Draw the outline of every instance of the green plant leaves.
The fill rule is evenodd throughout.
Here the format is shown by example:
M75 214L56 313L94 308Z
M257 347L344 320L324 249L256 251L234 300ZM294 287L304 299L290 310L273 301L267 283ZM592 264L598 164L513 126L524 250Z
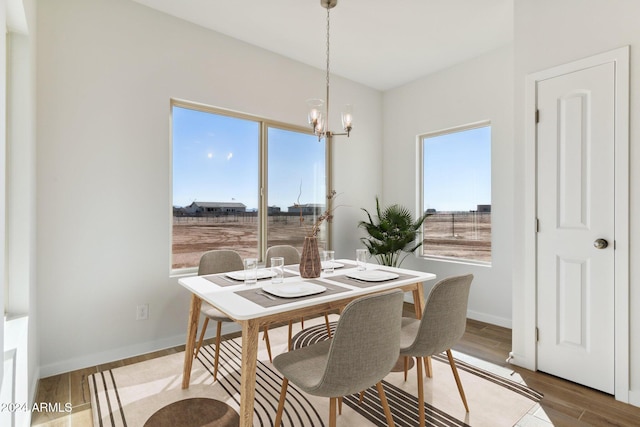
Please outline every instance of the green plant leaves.
M377 219L375 223L370 213L366 209L361 208L367 215L368 221L360 221L358 226L365 229L369 236L361 238L362 242L369 251L371 255L375 256L380 264L390 266L398 267L407 255L414 252L421 246L422 242L415 242L421 226L428 214L424 214L414 221L412 213L406 207L395 204L388 206L381 210L378 197L376 197L376 207ZM404 251L405 255L401 256Z

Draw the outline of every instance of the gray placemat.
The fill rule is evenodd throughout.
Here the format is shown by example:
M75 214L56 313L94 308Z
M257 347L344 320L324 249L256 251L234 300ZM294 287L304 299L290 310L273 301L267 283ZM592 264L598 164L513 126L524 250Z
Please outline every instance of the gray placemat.
M311 299L323 296L335 294L349 291L349 289L317 280L306 280L309 282L324 286L327 289L323 292L318 294L308 296L292 298L285 298L274 296L275 300L267 297L258 293L262 289L260 285L253 287L254 288L234 292L238 295L266 308L286 304L291 302Z
M399 274L399 277L395 279L384 281L366 281L347 277L346 275L341 275L326 277L326 279L342 283L361 288L365 288L375 286L384 283L398 281L413 278L417 278L418 276L411 275L407 274L398 273L394 271L389 271L393 273ZM387 271L389 270L381 269L376 269L382 271Z
M225 272L220 274L214 274L201 276L204 278L219 286L223 287L228 286L232 286L244 284L244 280L236 280L232 278L225 275ZM294 277L300 275L291 272L285 271L284 273L284 277ZM258 279L258 284L266 282L270 282L271 278L266 278Z
M231 286L244 284L244 281L240 280L236 280L229 277L223 274L213 274L211 275L207 275L201 276L205 279L210 281L215 284L223 287L227 286Z
M206 275L202 277L218 285L223 287L228 286L243 285L245 280L237 280L227 276L224 274L215 274L213 275ZM270 282L271 277L264 278L258 279L258 283ZM285 277L288 277L286 273L285 272Z

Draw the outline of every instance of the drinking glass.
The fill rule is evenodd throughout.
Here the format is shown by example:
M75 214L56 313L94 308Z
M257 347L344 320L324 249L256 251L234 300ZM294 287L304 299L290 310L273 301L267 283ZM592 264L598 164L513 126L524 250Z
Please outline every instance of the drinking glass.
M368 251L367 249L356 249L356 258L357 270L361 271L366 270L367 259Z
M282 283L284 278L284 257L273 257L270 259L272 276L271 282L275 284L276 283Z
M335 264L334 263L335 251L331 250L326 250L324 251L323 252L323 269L325 273L334 273Z
M258 260L255 258L244 258L244 279L245 277L244 283L247 285L255 285L257 282L257 270Z

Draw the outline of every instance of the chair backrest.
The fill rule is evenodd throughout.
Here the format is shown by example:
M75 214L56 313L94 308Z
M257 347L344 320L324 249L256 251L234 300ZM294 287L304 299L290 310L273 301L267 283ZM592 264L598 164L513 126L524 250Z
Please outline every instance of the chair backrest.
M271 262L271 257L283 257L285 266L286 265L300 264L300 255L296 248L292 246L288 245L277 245L268 248L266 252L265 259L265 266L270 268Z
M329 397L344 396L364 390L382 380L391 370L399 358L400 340L400 329L402 316L403 294L400 290L395 290L366 296L350 302L342 312L332 339L323 378L315 389L314 394Z
M242 257L235 250L212 250L202 254L199 264L198 275L202 275L222 273L233 271L243 270L244 268Z
M464 334L466 326L467 310L470 287L473 277L472 273L466 275L454 276L443 279L436 284L428 295L418 332L413 344L407 348L403 348L403 354L409 354L426 356L440 353L453 347Z

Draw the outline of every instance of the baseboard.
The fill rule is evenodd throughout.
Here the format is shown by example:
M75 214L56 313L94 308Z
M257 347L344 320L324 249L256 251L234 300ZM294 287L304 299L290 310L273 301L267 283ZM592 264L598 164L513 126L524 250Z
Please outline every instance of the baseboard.
M63 361L58 363L40 366L40 374L39 378L45 378L50 376L73 371L103 364L157 351L185 344L185 334L180 334L175 336L164 338L159 340L122 347L103 352L90 354L80 357ZM225 323L223 326L223 335L235 332L240 331L239 325L233 323ZM209 338L215 336L215 328L209 327L205 337Z
M484 313L472 311L471 310L467 312L467 318L471 319L494 325L499 326L510 329L512 329L512 320L510 319L500 317L491 315Z
M499 326L510 329L512 329L512 320L510 319L495 316L484 313L469 310L467 313L467 317L471 319L494 325ZM404 303L404 307L405 311L413 311L413 299L405 295Z

